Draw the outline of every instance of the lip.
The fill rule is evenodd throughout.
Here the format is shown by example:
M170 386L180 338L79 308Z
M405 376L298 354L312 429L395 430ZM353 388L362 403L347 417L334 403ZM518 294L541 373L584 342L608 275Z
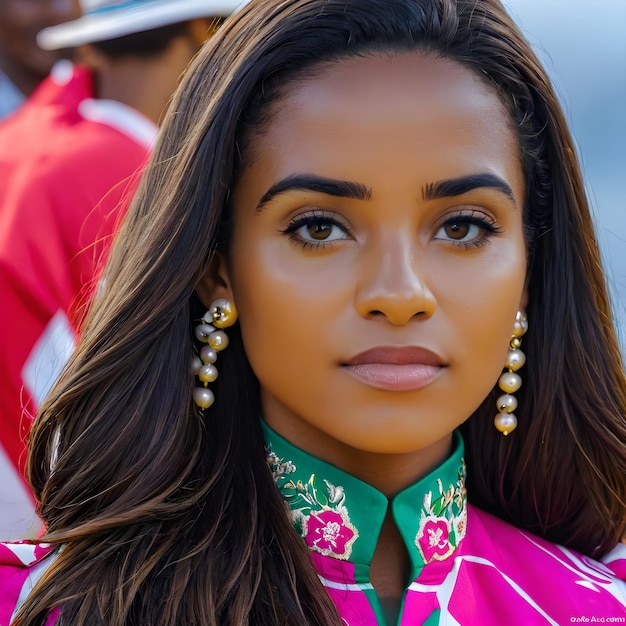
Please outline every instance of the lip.
M429 385L441 374L445 367L443 360L435 353L425 348L417 347L378 347L360 353L343 365L344 370L362 383L375 388L386 390L404 391L417 390Z

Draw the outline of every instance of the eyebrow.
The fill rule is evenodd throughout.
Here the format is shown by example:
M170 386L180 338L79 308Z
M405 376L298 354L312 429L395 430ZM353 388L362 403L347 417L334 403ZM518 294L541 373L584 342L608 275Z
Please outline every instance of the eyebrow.
M257 206L256 211L261 211L268 202L278 195L284 193L291 191L308 191L315 192L337 197L354 199L359 200L370 200L372 196L372 191L364 185L360 183L333 179L311 174L295 174L279 181L272 186L262 197Z
M422 196L424 200L432 200L461 195L475 189L482 188L491 188L499 191L506 195L517 207L517 203L512 189L509 184L499 177L488 173L480 173L457 178L444 180L433 183L429 183L422 188Z
M262 211L266 204L278 195L292 191L309 191L337 197L361 200L370 200L372 196L372 190L361 183L339 180L312 174L296 174L287 177L277 182L263 195L256 208L258 212ZM461 195L475 189L484 188L490 188L500 191L517 206L515 196L511 187L500 177L487 173L480 173L426 184L422 189L422 196L424 200L432 200Z

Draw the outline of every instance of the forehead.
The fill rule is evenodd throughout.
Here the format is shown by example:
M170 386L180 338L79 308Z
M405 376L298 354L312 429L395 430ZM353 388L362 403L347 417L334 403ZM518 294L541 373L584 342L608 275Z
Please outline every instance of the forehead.
M283 98L301 104L314 95L337 104L357 94L365 95L392 89L396 90L396 101L399 105L404 101L400 96L404 93L407 98L413 98L416 93L426 101L429 95L438 96L458 96L464 93L463 102L468 105L484 103L487 99L491 105L494 98L498 100L495 90L489 82L475 71L455 60L430 51L381 51L353 57L347 57L313 66L309 73L300 77L283 93Z
M424 52L406 52L394 54L374 54L364 57L349 58L317 66L312 74L290 84L272 106L266 122L251 140L246 160L251 169L277 179L294 171L315 171L321 174L359 181L365 175L375 179L379 171L386 182L412 169L425 179L435 180L486 171L508 178L520 177L518 144L510 116L494 87L473 71L452 60ZM372 172L364 171L371 166Z

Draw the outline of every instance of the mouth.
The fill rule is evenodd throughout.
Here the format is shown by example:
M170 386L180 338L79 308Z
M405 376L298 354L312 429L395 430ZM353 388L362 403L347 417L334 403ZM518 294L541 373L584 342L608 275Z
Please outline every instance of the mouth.
M384 390L407 391L417 390L427 386L436 380L446 367L444 361L438 355L427 349L418 347L378 347L358 354L342 366L345 371L361 382L371 387Z

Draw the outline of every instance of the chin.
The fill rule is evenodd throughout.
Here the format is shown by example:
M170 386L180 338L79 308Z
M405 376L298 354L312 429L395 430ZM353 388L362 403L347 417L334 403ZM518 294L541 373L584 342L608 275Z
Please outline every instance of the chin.
M346 443L351 447L364 452L383 455L403 455L416 453L450 440L453 433L427 432L421 431L417 433L385 426L384 430L361 431L357 440L352 436Z

